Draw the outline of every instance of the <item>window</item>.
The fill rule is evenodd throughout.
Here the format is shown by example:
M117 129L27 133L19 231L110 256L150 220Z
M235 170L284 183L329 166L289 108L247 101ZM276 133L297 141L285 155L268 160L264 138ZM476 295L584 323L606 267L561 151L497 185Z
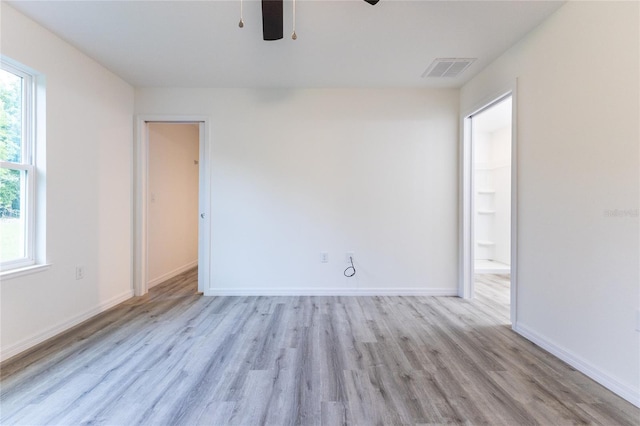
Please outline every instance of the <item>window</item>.
M1 61L0 66L0 270L5 271L29 266L35 264L35 208L36 192L35 135L35 79L33 75L20 68Z

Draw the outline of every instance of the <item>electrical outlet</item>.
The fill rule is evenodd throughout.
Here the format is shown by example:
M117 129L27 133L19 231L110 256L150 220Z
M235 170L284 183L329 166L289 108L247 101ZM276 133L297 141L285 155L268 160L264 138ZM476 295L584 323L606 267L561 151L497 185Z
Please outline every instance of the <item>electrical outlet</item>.
M320 259L321 263L328 263L329 261L329 256L328 252L321 252L320 255Z
M345 261L348 263L350 263L353 261L355 261L355 256L354 252L347 252L345 257Z
M80 280L84 278L85 274L85 271L84 266L80 265L77 265L76 268L76 280Z

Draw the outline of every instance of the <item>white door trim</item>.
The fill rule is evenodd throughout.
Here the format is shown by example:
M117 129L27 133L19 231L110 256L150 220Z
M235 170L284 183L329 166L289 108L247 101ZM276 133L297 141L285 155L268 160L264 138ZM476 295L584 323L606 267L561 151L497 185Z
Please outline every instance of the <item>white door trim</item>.
M512 327L517 325L517 273L518 269L517 242L518 183L517 142L517 78L512 86L496 94L477 103L472 110L464 112L461 116L461 122L460 181L459 242L460 246L459 267L459 284L458 295L463 298L473 298L474 267L473 226L474 196L472 164L473 158L473 147L471 139L472 130L471 117L481 111L510 95L512 99L512 127L511 150L511 258L510 266L511 270L511 291L510 316Z
M142 296L148 292L148 252L147 248L148 240L148 225L147 221L148 207L148 162L149 152L148 123L153 122L176 123L199 123L199 212L201 216L199 221L198 252L198 291L203 292L209 287L211 230L210 221L210 179L211 175L210 146L210 139L211 129L209 116L147 115L136 115L135 123L134 198L134 242L133 247L134 257L133 284L135 296Z

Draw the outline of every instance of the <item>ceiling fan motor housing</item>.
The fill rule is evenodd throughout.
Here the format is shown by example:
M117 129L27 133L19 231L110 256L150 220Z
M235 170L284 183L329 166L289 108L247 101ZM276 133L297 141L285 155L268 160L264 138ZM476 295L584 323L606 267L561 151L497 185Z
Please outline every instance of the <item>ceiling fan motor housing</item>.
M263 40L278 40L283 38L283 0L262 0L263 33Z

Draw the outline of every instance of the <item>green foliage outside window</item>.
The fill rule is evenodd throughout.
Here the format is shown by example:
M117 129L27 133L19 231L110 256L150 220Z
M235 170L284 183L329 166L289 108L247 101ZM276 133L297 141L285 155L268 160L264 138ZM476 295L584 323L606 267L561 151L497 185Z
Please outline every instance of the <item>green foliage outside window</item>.
M22 131L22 79L16 75L0 69L0 161L13 162L20 162L22 153L21 147ZM3 168L0 171L0 217L15 217L20 215L20 183L19 174Z

